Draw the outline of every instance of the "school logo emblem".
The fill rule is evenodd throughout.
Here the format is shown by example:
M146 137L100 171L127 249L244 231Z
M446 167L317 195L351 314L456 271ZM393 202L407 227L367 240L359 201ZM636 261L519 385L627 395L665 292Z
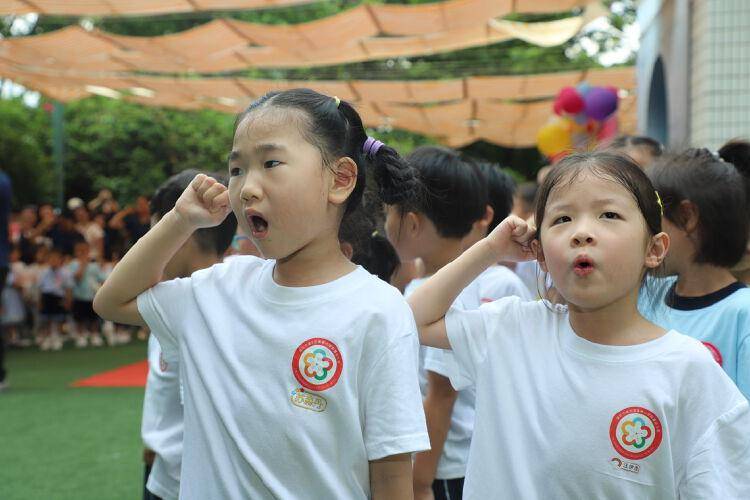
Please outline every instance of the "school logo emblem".
M642 407L629 407L619 412L613 417L610 428L610 438L614 448L622 456L631 460L638 460L646 458L657 450L662 440L662 425L658 417L652 412Z
M333 387L337 382L343 370L343 359L337 346L332 342L323 338L312 338L305 341L295 350L292 360L292 370L296 379L304 388L314 391L322 391Z
M712 355L715 361L721 366L723 366L723 357L721 353L717 347L711 343L703 341L704 346L707 348Z

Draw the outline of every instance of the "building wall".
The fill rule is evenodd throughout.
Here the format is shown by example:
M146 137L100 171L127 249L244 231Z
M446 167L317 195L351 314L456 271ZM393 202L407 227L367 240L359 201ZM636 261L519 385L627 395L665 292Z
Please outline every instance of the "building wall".
M750 0L692 0L691 40L690 109L691 120L690 141L693 145L716 149L727 140L734 137L750 137Z
M750 0L644 0L639 4L638 19L642 29L641 45L637 59L639 132L644 133L653 132L658 121L652 83L654 66L659 58L663 61L666 93L666 143L675 149L691 145L715 149L732 137L750 137Z

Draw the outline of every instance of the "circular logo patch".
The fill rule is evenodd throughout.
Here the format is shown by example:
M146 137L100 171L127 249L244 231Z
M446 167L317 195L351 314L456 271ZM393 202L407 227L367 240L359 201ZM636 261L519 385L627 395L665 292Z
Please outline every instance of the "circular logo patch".
M304 388L314 391L322 391L334 386L340 377L343 367L343 361L340 351L334 343L324 338L312 338L305 341L295 350L292 360L292 370L296 379Z
M701 343L703 343L705 347L709 350L713 357L716 362L721 366L723 366L723 358L718 348L711 343L705 341Z
M639 460L647 457L657 450L662 440L662 424L654 413L642 407L629 407L619 412L613 417L610 428L610 437L615 450L624 457L633 460Z

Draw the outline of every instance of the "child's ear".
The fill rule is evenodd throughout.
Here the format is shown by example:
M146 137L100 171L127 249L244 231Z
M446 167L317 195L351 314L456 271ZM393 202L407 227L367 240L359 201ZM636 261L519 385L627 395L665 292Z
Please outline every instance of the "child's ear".
M545 273L549 272L546 263L545 257L541 245L540 240L536 239L531 241L531 246L532 250L541 269Z
M349 242L341 241L340 243L340 247L342 252L345 256L347 259L352 260L351 259L353 255L353 248L351 244Z
M652 269L659 267L667 255L670 244L669 236L665 232L661 232L652 237L645 257L645 266Z
M402 221L403 225L402 226L403 230L406 230L408 235L412 237L417 236L420 232L422 228L422 221L418 213L410 211L404 214Z
M487 235L488 229L494 218L494 209L490 205L486 205L485 212L483 216L472 224L473 227L478 229L482 235Z
M541 243L538 239L534 239L531 243L531 248L542 271L546 273L549 272L546 264L546 260L544 254Z
M358 170L357 164L350 157L342 157L331 166L332 177L328 195L328 200L335 205L343 205L346 201L356 186Z
M679 213L683 222L682 227L688 234L692 234L697 230L699 223L699 211L697 206L689 200L683 200L680 204L679 209Z

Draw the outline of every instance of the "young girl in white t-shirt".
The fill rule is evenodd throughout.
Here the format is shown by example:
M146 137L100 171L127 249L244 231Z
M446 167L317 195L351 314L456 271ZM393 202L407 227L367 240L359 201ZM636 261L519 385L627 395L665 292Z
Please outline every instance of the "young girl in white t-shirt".
M713 498L731 499L750 498L750 409L745 399L699 341L673 331L668 332L644 319L637 311L638 292L646 274L659 267L669 246L668 236L661 231L661 205L649 179L631 160L609 153L571 154L552 170L540 188L536 211L537 231L511 215L488 236L433 276L409 298L424 344L453 350L459 366L451 378L456 387L476 386L476 417L463 498L597 498L620 499ZM569 306L504 298L470 312L450 307L465 285L498 260L525 260L535 255Z
M95 307L101 316L119 322L151 326L166 354L178 353L184 392L184 431L180 499L313 498L408 498L412 494L410 453L430 448L416 374L418 339L412 313L397 290L351 263L342 252L337 233L343 217L355 210L362 197L367 169L371 169L382 201L393 204L413 195L417 181L411 168L390 148L367 136L360 117L349 103L305 89L270 93L251 104L239 117L229 160L229 189L209 177L199 174L170 211L126 254L96 296ZM167 262L196 229L220 223L232 207L241 228L268 260L246 255L195 273L190 277L157 284Z

